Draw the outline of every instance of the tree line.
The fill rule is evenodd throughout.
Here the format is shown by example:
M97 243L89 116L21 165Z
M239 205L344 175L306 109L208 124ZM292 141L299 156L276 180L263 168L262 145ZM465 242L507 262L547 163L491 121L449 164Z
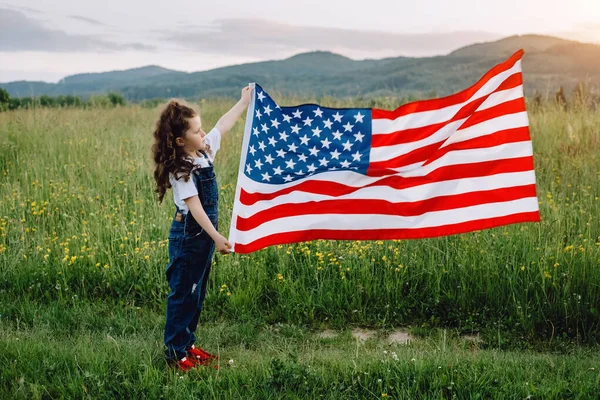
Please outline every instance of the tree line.
M67 95L63 95L53 96L43 95L35 97L11 97L6 90L0 88L0 112L9 110L24 109L38 107L56 108L63 107L79 107L83 108L92 107L113 107L126 105L126 100L120 93L110 92L106 94L91 96L83 100L79 96Z

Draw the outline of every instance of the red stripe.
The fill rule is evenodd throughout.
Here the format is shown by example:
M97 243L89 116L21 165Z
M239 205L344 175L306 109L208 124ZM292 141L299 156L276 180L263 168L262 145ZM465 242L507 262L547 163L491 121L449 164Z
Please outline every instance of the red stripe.
M518 158L497 160L440 167L424 176L414 177L405 177L394 175L361 187L355 187L329 181L317 180L306 181L290 187L271 193L250 193L242 188L240 195L240 202L245 205L252 205L259 201L271 200L277 197L296 191L300 191L309 193L327 195L335 197L352 193L365 187L388 186L397 189L401 189L444 180L478 177L502 173L521 172L533 169L533 160L531 156Z
M433 99L409 103L399 107L393 111L377 109L373 109L372 116L373 119L382 118L395 119L401 116L417 112L434 110L462 103L466 101L470 98L482 87L495 76L513 67L517 61L521 59L524 53L522 49L515 53L506 61L497 65L485 74L477 83L461 92L453 95L437 99Z
M464 106L450 119L444 122L434 124L416 128L410 128L384 134L373 132L371 143L371 147L378 147L409 143L424 139L430 136L448 124L468 117L492 94L496 92L515 88L522 85L522 73L515 73L505 80L497 90L489 95L483 97L472 101Z
M539 211L514 214L502 217L491 218L435 227L415 229L383 229L361 230L320 230L298 231L272 234L247 244L235 243L235 252L241 254L253 252L271 245L283 244L320 239L329 240L381 240L430 238L463 233L523 222L540 222L540 216Z
M496 132L460 142L453 143L445 147L441 147L445 140L416 149L410 152L388 160L373 162L370 163L367 175L372 176L381 176L378 171L383 170L389 171L392 168L398 168L409 165L422 162L426 165L437 159L452 150L462 150L469 149L486 148L504 144L531 140L530 139L528 127L521 127Z
M409 217L421 215L428 212L454 209L490 203L510 201L530 197L536 197L536 191L535 184L511 187L435 197L413 202L400 202L394 203L384 200L362 199L352 199L313 201L293 204L289 203L275 206L259 212L248 218L238 217L236 221L236 229L240 231L248 231L254 229L267 222L281 218L305 215L340 214L354 215L359 214L372 214L389 215Z
M456 131L462 130L467 128L492 119L507 115L524 112L526 111L524 98L523 97L502 103L486 109L474 112Z

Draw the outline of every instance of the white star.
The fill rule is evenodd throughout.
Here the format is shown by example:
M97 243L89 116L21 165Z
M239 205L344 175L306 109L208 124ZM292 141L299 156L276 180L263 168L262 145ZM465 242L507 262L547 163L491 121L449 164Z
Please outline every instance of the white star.
M336 148L333 152L331 152L332 159L338 159L339 161L339 155L340 155L342 154L338 152Z
M266 124L262 124L261 127L263 132L268 132L268 128L269 129Z
M327 166L327 165L329 161L324 157L319 161L319 162L321 166Z
M309 125L307 126L311 126L311 124L313 120L312 118L311 120L311 118L307 116L305 120L303 120L304 124L304 126Z
M265 151L264 150L266 147L264 143L264 141L260 141L262 142L259 142L259 147L261 151Z
M253 157L256 151L253 145L249 147L249 151L252 155Z
M289 145L288 144L288 148L290 152L296 152L297 148L297 146L293 143Z
M341 140L341 136L344 134L342 133L338 130L335 131L337 132L333 132L334 139Z
M280 110L281 110L281 107L277 104L276 103L275 107Z
M275 175L281 175L283 171L278 165L273 171Z
M271 137L269 137L269 144L273 146L274 147L275 147L277 142L275 138Z
M285 114L283 116L283 120L288 123L291 121L291 117L289 115Z
M324 127L328 129L331 129L331 127L333 123L330 119L328 119L324 121L324 125L325 125Z
M262 109L264 109L264 113L268 115L269 116L271 115L269 114L273 111L271 110L269 105L267 105L267 106Z
M262 116L262 115L259 110L260 109L256 109L256 118L260 119Z
M258 99L261 101L265 98L265 94L264 96L263 92L257 92Z
M255 167L259 169L260 170L263 164L262 163L260 160L260 159L259 157L256 161L255 159Z
M278 156L282 158L286 158L285 157L286 152L282 149L276 151L277 155Z
M352 129L354 125L353 125L348 122L345 126L344 124L343 126L345 130L346 131L350 131L350 133Z
M288 176L284 177L284 181L287 182L289 182L293 180L293 179L290 175L286 175Z
M361 156L358 150L356 153L352 154L353 160L356 161L360 161L360 158Z
M308 170L309 174L310 173L314 172L317 168L314 165L314 163L310 164L312 165L307 166Z
M253 134L258 137L260 133L258 129L259 128L254 127L253 130Z
M335 115L333 115L334 120L341 123L342 121L342 115L338 113L337 111Z
M308 145L309 139L307 135L305 134L304 136L300 138L301 143L304 145Z
M299 160L299 161L306 162L307 156L305 154L301 154L298 156Z
M250 174L253 169L251 168L250 164L246 164L246 170L247 174Z
M294 133L298 134L301 128L300 128L297 123L295 126L291 128L292 132L293 133Z
M312 129L313 135L314 136L320 137L320 133L323 131L317 127L319 126L315 127L317 128Z
M357 134L355 134L354 133L355 141L359 141L362 142L362 138L366 135L362 135L359 131Z
M322 112L323 114L322 109L321 111L319 107L315 110L312 111L315 113L315 117L322 117Z
M289 159L291 160L285 162L285 163L287 166L287 168L292 169L293 171L293 169L296 164L293 160Z
M345 160L341 162L341 167L346 168L347 168L352 164L347 160Z
M268 181L270 181L271 176L267 173L269 172L266 172L262 174L261 173L263 180Z
M281 141L282 140L287 141L287 138L290 136L286 134L285 131L279 133Z
M322 145L324 148L328 148L329 150L329 146L331 143L326 137L325 140L321 141Z
M274 158L269 154L268 153L265 157L265 162L268 163L272 165L273 163Z
M365 115L362 115L359 111L358 114L354 116L354 117L356 121L356 123L361 122L362 124L364 116Z
M314 147L311 149L309 149L309 151L311 155L316 157L318 154L318 148L317 150L316 146L312 146Z
M351 150L352 142L351 144L349 140L347 140L347 142L343 144L344 150L350 151Z
M296 172L296 175L300 175L298 176L304 175L304 174L303 170L299 170L301 171Z
M276 128L277 129L280 124L277 120L276 118L272 120L271 119L272 126Z
M298 108L293 114L294 117L299 119L301 118L302 110L301 112Z

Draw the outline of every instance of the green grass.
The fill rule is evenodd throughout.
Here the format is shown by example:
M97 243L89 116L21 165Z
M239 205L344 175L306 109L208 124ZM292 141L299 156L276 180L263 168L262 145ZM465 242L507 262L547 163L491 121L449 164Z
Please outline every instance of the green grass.
M150 151L153 125L159 110L132 106L108 110L46 109L0 113L0 317L3 341L3 378L4 391L25 397L53 389L46 397L85 397L84 384L92 397L108 396L126 376L130 383L121 389L126 396L167 392L179 396L202 390L208 395L239 389L246 397L295 393L302 397L333 396L341 383L353 395L368 396L361 385L380 397L382 389L371 382L358 384L355 362L387 382L394 379L394 396L425 395L450 397L445 380L424 378L438 365L431 354L417 371L412 364L395 364L390 373L381 369L378 350L373 350L371 364L351 359L344 343L335 348L331 361L323 360L319 371L307 379L313 389L279 387L272 381L274 376L301 376L317 366L305 358L322 355L322 348L305 338L305 332L327 328L346 330L354 325L382 329L409 325L426 331L481 332L485 340L476 362L499 374L493 378L471 366L470 352L447 351L447 357L455 357L464 380L454 380L457 393L489 393L498 378L502 392L527 396L524 378L531 372L538 382L538 396L578 397L566 391L578 384L581 394L597 385L597 378L571 379L588 371L585 362L579 366L564 347L582 343L595 353L600 333L600 110L571 109L567 112L548 106L529 111L542 223L519 224L455 236L423 240L367 242L319 241L272 247L249 255L216 255L200 325L213 345L212 329L248 330L247 341L254 331L281 324L297 327L302 337L295 339L300 361L296 362L263 348L270 339L261 337L255 349L238 349L236 340L222 344L227 351L250 363L243 369L222 372L219 378L203 377L209 383L200 386L165 376L159 360L167 286L164 271L168 261L167 236L174 209L170 190L163 205L155 202ZM227 236L238 168L243 125L241 121L223 141L216 165L220 190L220 232ZM211 101L200 108L204 126L211 127L232 104ZM553 362L563 370L548 370L543 356L507 352L499 363L497 350L516 351L524 349L562 351ZM48 346L62 383L53 383L44 375L43 346ZM127 364L128 357L146 347L144 372ZM85 344L92 341L100 346L90 361L83 357ZM86 367L82 371L70 356L71 341ZM268 364L275 354L285 365ZM350 106L330 99L328 106ZM95 379L106 380L106 387L96 385ZM123 352L110 348L114 344L115 339ZM149 316L150 325L137 315ZM139 337L143 345L129 339ZM12 359L23 360L12 367ZM369 106L358 101L352 106ZM97 377L85 377L84 370ZM40 327L39 313L45 315Z
M42 305L20 304L21 320L3 324L0 330L0 397L5 398L240 398L248 399L287 398L381 398L384 393L393 398L505 398L583 399L594 398L600 390L600 354L597 350L575 347L566 348L561 354L485 349L460 339L454 330L431 330L407 345L389 344L377 337L363 342L354 339L346 328L335 338L320 338L306 328L288 324L262 325L249 322L233 323L218 321L200 326L197 333L205 348L220 353L222 369L218 371L203 367L183 375L168 369L162 356L162 326L164 315L142 308L106 303L82 303L67 309L56 304Z

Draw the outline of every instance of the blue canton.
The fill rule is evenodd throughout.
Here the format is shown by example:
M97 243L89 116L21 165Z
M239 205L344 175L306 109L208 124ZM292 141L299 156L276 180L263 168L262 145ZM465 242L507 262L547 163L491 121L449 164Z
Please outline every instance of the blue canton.
M306 104L293 107L279 107L259 85L255 85L254 112L244 172L251 179L262 183L279 184L295 181L321 172L349 170L365 174L368 168L372 134L371 109L360 108L352 109L339 109L323 107L315 104Z

